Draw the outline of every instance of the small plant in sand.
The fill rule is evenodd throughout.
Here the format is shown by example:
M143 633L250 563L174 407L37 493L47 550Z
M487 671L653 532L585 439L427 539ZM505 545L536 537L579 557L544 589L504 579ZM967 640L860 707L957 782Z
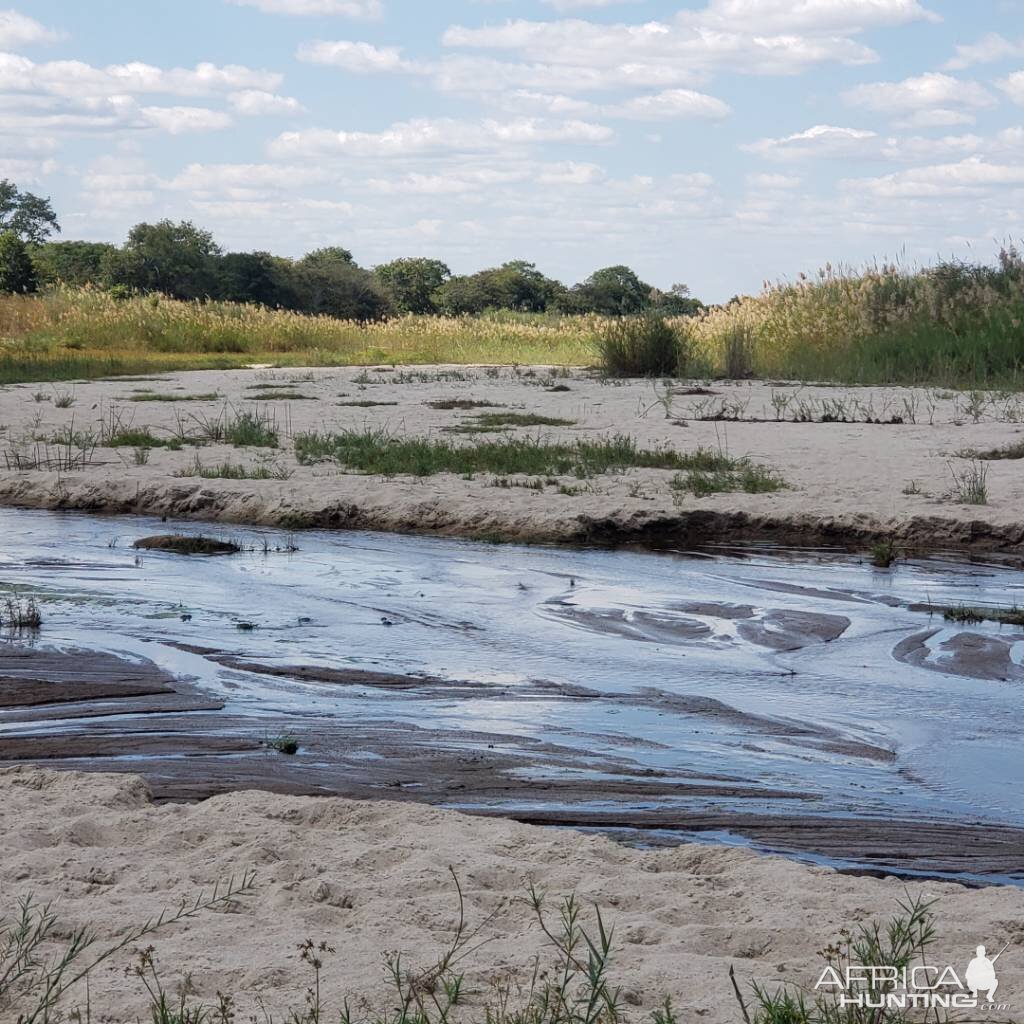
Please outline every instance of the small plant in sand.
M265 744L270 748L282 754L291 756L297 754L299 747L299 743L297 737L290 733L282 733L272 736L268 736L265 740Z
M986 505L988 501L988 490L987 486L988 468L983 462L975 462L962 470L957 470L951 463L949 467L953 482L953 498L960 503L974 505Z
M239 878L232 877L226 884L217 884L210 893L201 892L192 900L183 901L175 911L166 911L140 924L128 926L117 941L109 945L101 944L97 933L90 927L70 928L59 921L51 904L38 904L31 895L17 900L13 915L0 919L0 1019L25 1024L52 1024L69 1018L58 1009L70 995L83 995L79 988L99 966L146 937L174 924L194 917L205 911L226 908L255 890L255 874L247 871ZM190 1020L201 1022L212 1018L201 1016ZM90 1019L78 1013L80 1021ZM179 1018L184 1024L190 1018Z

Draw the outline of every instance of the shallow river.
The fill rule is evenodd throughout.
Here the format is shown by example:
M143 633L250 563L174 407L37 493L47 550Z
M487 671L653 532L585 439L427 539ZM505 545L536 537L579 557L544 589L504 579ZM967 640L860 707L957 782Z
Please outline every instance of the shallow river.
M1024 629L992 625L952 626L920 605L1024 605L1024 572L1003 566L928 559L882 572L847 554L750 547L689 555L515 547L381 534L308 532L294 536L298 551L275 551L287 538L274 531L0 510L0 590L39 594L45 616L37 647L107 652L152 662L225 705L215 716L193 712L145 721L146 735L188 736L190 714L207 729L257 738L290 731L301 741L296 758L259 750L259 769L299 790L365 795L379 782L388 793L537 820L642 830L648 841L682 833L789 848L732 822L801 816L1024 826ZM0 754L16 737L135 734L149 715L113 702L82 716L73 706L38 720L21 708L0 710ZM172 531L230 536L256 550L225 558L192 558L133 550L134 539ZM143 748L49 759L70 766L130 769L147 763ZM192 773L217 773L215 751L189 763ZM175 775L166 743L150 774ZM331 670L361 669L384 676L331 677ZM245 752L220 751L226 764ZM291 670L313 666L310 679Z

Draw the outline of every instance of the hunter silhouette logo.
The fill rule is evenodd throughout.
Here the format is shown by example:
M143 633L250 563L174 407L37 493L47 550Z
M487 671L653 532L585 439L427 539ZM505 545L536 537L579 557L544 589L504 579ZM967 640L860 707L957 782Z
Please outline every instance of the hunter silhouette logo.
M970 961L965 974L966 985L971 991L974 997L978 999L979 993L985 993L988 1002L992 1002L998 985L998 981L995 971L995 963L1008 947L1008 942L994 957L990 958L986 955L986 947L980 944L976 949L976 956Z
M870 1009L1009 1009L1005 1004L994 1004L999 983L996 973L996 963L1011 943L1007 943L991 958L984 945L978 945L962 977L952 965L942 965L924 962L906 966L849 963L842 967L830 964L824 969L815 986L816 990L831 991L839 1008L854 1007Z

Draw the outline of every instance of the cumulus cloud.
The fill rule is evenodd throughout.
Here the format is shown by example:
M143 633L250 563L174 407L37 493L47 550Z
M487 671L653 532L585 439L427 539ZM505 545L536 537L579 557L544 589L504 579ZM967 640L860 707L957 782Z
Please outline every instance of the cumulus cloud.
M422 66L403 58L401 48L395 46L379 47L366 42L342 40L336 41L319 40L303 44L297 52L298 59L305 62L338 67L350 72L365 73L412 71L417 70Z
M0 48L16 48L27 45L53 42L60 38L60 33L47 28L37 21L13 9L0 10Z
M1024 56L1024 38L1014 42L997 33L989 33L982 37L975 43L957 45L954 57L945 64L946 70L963 70L979 64L991 63L1002 60Z
M721 119L731 114L731 108L723 101L712 96L687 89L672 89L653 94L636 97L620 104L603 108L609 116L640 120L663 120L679 118Z
M893 199L925 199L961 195L981 195L994 186L1024 186L1024 166L1017 164L1001 164L993 163L980 156L975 156L956 163L925 166L874 178L846 179L840 183L842 188L869 193L877 197Z
M637 3L641 0L543 0L541 1L561 13L590 8L605 8L626 3Z
M876 155L880 136L876 132L828 125L816 125L804 131L781 137L766 137L751 143L740 145L743 151L774 160L787 161L819 157L824 158L859 158Z
M734 31L738 24L748 33L775 32L781 33L804 32L857 32L870 27L899 25L922 20L935 22L941 20L937 14L927 9L917 0L712 0L704 10L680 15L682 20Z
M894 117L902 124L926 127L930 126L972 123L976 111L994 106L997 101L991 93L978 83L959 79L941 72L930 72L896 82L877 82L860 85L843 93L844 100L850 105Z
M277 73L252 69L239 65L218 66L211 63L201 63L192 68L163 69L141 62L134 62L96 67L80 61L60 61L36 63L26 57L0 52L0 92L35 93L63 97L79 101L87 98L104 99L114 96L159 93L180 96L204 96L250 88L272 90L280 84L283 76Z
M253 7L267 13L302 16L319 15L338 15L351 18L367 20L380 18L384 12L381 0L227 0L234 6Z
M229 127L232 123L230 116L225 113L204 108L185 106L173 106L169 107L149 106L139 108L139 115L144 123L168 134L173 135L221 130Z
M166 183L170 189L203 192L218 192L241 189L262 191L286 189L325 182L330 177L322 168L304 165L235 163L219 164L192 163Z
M1000 89L1002 89L1013 102L1019 104L1024 105L1024 71L1017 71L1008 76L997 83Z
M305 109L297 99L279 95L262 90L253 89L228 94L228 102L236 113L245 116L288 116L302 113Z
M467 151L549 142L576 143L599 143L608 141L614 133L607 126L578 120L548 121L531 118L520 118L504 121L489 119L470 121L449 118L431 119L424 118L398 123L381 132L354 132L317 129L283 133L270 144L271 155L282 158L321 155L347 155L365 157L402 157L413 153Z

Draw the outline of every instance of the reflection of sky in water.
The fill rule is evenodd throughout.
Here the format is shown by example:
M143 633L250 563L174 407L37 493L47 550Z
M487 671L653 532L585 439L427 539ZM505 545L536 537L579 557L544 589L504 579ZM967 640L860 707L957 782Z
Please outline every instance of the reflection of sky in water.
M890 574L842 557L795 560L752 548L743 556L697 557L503 546L365 533L304 533L297 551L201 560L133 551L133 539L172 528L156 521L0 511L0 588L39 589L45 602L43 642L149 658L177 674L192 677L245 715L344 716L347 721L390 721L505 734L517 741L547 741L593 754L594 772L607 760L686 773L694 780L726 778L817 794L813 812L921 813L1024 823L1024 716L1020 709L1021 682L975 680L897 661L891 652L901 640L927 630L939 631L925 643L932 659L958 630L902 604L1024 604L1024 573L1003 568L938 562L909 564ZM168 642L214 648L274 662L426 674L483 685L487 695L396 693L279 679L223 668ZM588 688L613 697L655 689L678 697L709 697L741 712L831 733L835 740L897 750L895 765L822 749L821 736L779 736L728 714L698 714L616 700L568 700L535 692L534 681ZM771 609L846 617L851 624L837 641L780 652L743 637L740 622L758 622ZM246 543L284 540L279 532L192 525L173 528L235 537ZM715 614L711 604L751 607L750 620ZM1018 638L1022 632L986 625L969 629L993 637ZM1024 665L1024 641L1009 653L1016 666ZM256 632L238 632L241 620L257 623Z

